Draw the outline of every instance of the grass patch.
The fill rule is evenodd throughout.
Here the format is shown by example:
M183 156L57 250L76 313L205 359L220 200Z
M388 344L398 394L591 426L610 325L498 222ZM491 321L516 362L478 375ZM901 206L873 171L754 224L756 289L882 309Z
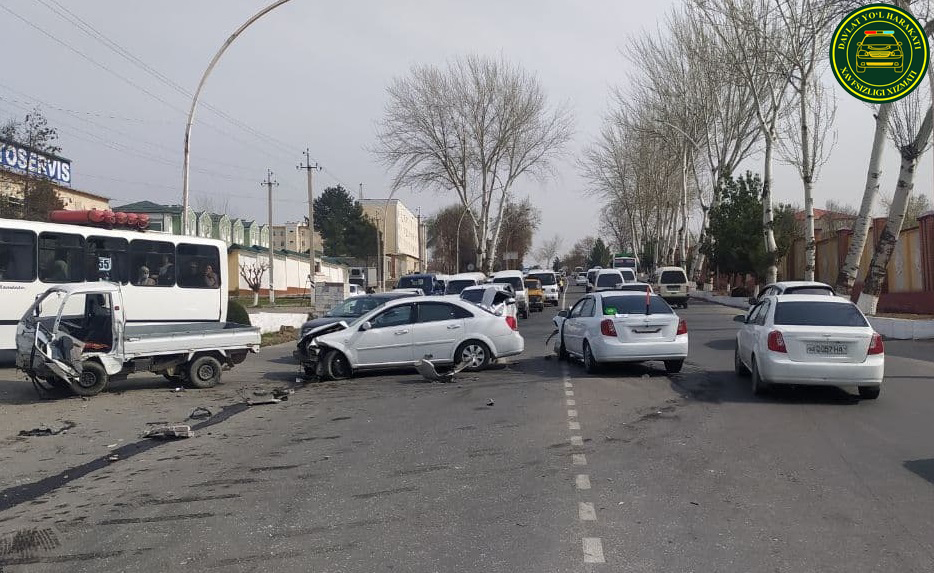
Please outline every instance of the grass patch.
M260 298L258 307L252 307L253 301L252 297L232 297L229 299L242 304L246 309L255 308L282 307L310 307L310 302L308 297L277 297L274 305L269 303L268 298Z
M284 327L278 332L265 333L261 335L261 346L263 347L296 341L298 336L298 332L296 329L288 327Z

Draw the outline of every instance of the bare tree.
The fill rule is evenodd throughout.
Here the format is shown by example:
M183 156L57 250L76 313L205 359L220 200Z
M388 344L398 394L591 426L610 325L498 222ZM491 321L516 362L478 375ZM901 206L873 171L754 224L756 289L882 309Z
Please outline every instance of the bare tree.
M932 130L932 112L930 96L919 88L911 94L893 105L892 121L890 127L892 140L898 148L901 159L900 172L885 227L876 245L865 282L857 304L865 314L875 315L886 272L887 266L898 240L904 220L909 197L913 189L915 173L918 161L928 147Z
M470 56L453 60L443 69L433 66L415 66L406 77L396 78L388 88L389 102L379 123L375 153L388 168L394 169L393 190L408 186L445 192L453 190L465 208L476 200L477 213L469 212L477 240L477 257L483 271L490 272L495 257L505 210L513 184L524 175L541 177L550 173L553 161L570 138L572 130L571 114L566 107L551 109L538 79L518 66L501 59Z
M562 245L563 239L558 235L556 234L551 237L544 240L541 246L536 250L535 255L538 262L544 265L544 268L550 268L551 265Z
M259 305L259 294L263 276L268 269L268 264L256 262L249 265L241 263L239 267L240 275L244 280L253 293L253 301L252 306L255 307Z

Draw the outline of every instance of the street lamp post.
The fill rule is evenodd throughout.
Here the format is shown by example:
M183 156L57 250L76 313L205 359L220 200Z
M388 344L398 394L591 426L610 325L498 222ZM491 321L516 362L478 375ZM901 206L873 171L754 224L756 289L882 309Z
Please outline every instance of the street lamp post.
M455 273L460 273L459 258L459 234L461 226L466 214L467 214L471 205L478 199L483 196L481 195L477 195L470 201L465 206L459 221L456 232Z
M190 139L195 109L206 80L225 51L242 32L261 17L290 0L278 0L258 12L237 29L234 33L230 35L215 55L204 72L193 96L187 120L184 142L183 177L182 235L189 235L188 221L186 216L189 206Z

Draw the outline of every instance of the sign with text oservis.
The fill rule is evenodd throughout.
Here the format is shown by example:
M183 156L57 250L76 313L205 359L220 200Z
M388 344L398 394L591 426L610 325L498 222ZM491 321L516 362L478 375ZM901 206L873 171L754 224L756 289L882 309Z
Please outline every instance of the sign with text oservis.
M0 168L46 178L60 184L71 184L71 166L69 160L53 155L34 150L27 146L0 138Z
M846 16L837 27L831 39L830 57L832 70L836 79L846 91L858 99L875 104L893 102L906 96L917 87L922 80L929 64L929 47L923 28L911 14L895 6L887 4L871 4L855 10Z

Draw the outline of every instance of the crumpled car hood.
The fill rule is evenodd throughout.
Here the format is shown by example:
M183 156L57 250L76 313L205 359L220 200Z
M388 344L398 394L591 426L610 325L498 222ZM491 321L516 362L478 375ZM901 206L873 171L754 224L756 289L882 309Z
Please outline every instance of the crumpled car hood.
M311 329L308 333L303 336L299 342L299 346L303 346L313 339L323 335L347 329L347 323L343 321L336 322L325 324Z

